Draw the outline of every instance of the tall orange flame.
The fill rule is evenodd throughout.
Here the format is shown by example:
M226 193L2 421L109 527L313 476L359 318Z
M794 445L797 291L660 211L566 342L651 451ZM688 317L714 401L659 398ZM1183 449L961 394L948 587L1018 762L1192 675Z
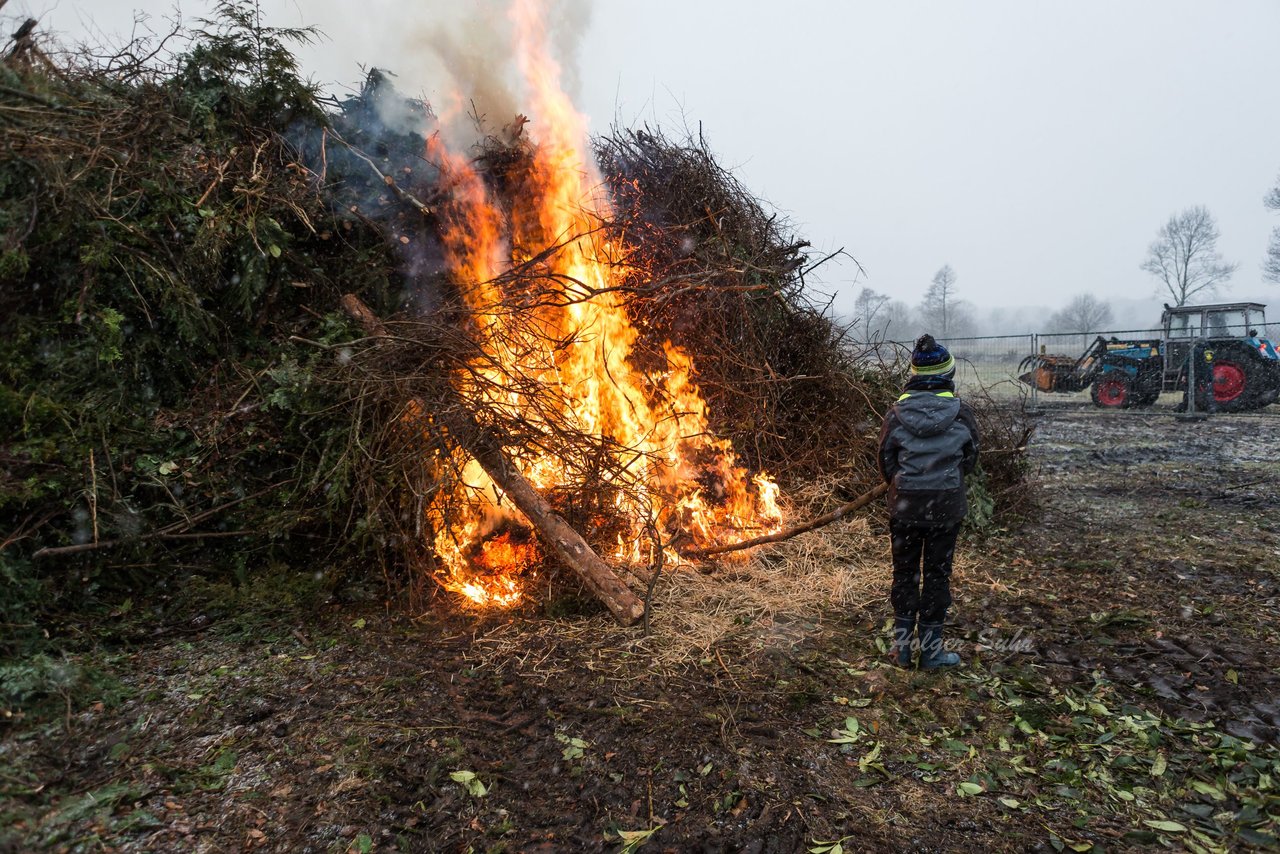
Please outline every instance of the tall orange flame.
M669 342L664 346L666 366L661 371L637 369L633 357L639 336L617 291L628 250L599 227L613 214L599 171L588 149L587 123L560 87L560 66L549 53L542 6L537 0L515 0L510 11L516 34L516 59L534 116L532 164L518 192L499 205L468 159L446 149L437 134L428 144L428 157L439 164L453 192L443 216L446 261L474 318L486 354L459 383L461 392L481 409L516 414L530 422L549 417L520 389L534 387L553 389L564 410L553 414L558 423L600 438L628 483L611 511L621 522L612 558L638 562L646 557L646 528L679 529L703 545L745 530L775 529L781 521L777 486L765 475L752 476L738 464L730 442L713 437L689 355ZM528 543L486 542L502 525L524 521L474 460L465 460L461 487L449 519L433 508L434 547L444 567L443 585L480 605L508 606L519 601L523 573L532 563ZM555 298L538 300L516 322L497 277L536 254ZM542 490L573 482L565 462L551 453L522 458L523 475ZM532 381L513 388L512 376Z

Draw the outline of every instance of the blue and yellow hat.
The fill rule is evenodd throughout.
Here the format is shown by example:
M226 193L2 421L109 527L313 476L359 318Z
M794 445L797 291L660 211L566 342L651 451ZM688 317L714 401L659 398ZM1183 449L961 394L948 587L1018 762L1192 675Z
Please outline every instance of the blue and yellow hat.
M910 371L912 375L921 376L950 378L954 376L955 368L955 360L946 348L935 340L930 334L924 334L916 342L911 357Z

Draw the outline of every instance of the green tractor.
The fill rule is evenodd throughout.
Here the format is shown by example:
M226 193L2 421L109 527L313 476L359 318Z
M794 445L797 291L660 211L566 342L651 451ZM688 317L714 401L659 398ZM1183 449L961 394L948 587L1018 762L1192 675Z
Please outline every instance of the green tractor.
M1020 380L1047 393L1070 393L1089 389L1095 406L1114 409L1151 406L1162 392L1187 392L1189 374L1194 376L1196 409L1229 413L1258 409L1274 403L1280 395L1280 356L1272 342L1259 335L1258 329L1265 326L1265 306L1257 303L1229 303L1198 306L1165 307L1160 338L1121 340L1099 336L1080 358L1040 353L1022 360Z

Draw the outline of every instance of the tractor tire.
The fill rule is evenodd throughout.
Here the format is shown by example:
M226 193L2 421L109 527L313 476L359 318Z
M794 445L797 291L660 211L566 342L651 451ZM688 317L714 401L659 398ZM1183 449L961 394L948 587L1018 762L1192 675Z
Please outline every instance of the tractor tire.
M1207 384L1198 396L1198 404L1207 409L1225 413L1249 411L1265 407L1275 399L1275 379L1255 355L1240 348L1219 348L1212 362L1212 382Z
M1116 370L1106 372L1092 383L1091 390L1091 397L1094 404L1100 408L1111 409L1121 409L1128 408L1134 404L1133 381L1126 372Z

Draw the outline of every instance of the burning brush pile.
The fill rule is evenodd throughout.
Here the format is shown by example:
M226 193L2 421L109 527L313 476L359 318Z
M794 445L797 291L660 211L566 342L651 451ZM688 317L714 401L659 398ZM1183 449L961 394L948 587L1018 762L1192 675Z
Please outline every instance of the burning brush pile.
M518 116L502 137L488 137L476 158L448 150L436 134L425 139L427 161L438 167L426 188L393 177L414 167L401 165L380 177L402 210L407 251L440 258L438 278L420 282L442 300L436 310L397 329L409 357L427 341L438 344L435 386L410 396L398 383L390 387L404 408L393 417L423 474L404 539L424 546L422 557L446 587L481 605L512 605L547 560L542 544L548 544L556 562L571 566L625 623L640 617L639 603L595 554L621 566L656 574L664 562L679 562L682 551L770 531L782 523L778 486L765 470L740 458L731 440L718 433L696 373L694 351L673 341L668 327L682 323L693 329L733 319L706 311L679 293L726 288L776 299L770 283L742 285L747 269L702 265L691 277L678 271L684 260L665 259L665 275L657 273L654 256L672 242L687 258L699 243L688 223L664 227L643 216L644 193L631 178L631 208L622 215L589 150L583 121L554 85L533 90L535 114L544 116L544 134ZM358 360L377 378L386 367L389 333L350 297L346 305L378 344ZM777 255L794 270L799 246Z
M517 50L532 119L520 114L463 151L443 142L459 135L421 103L403 102L376 73L321 146L345 151L344 172L366 170L379 197L351 204L386 222L414 275L413 290L432 307L397 324L383 324L349 295L345 305L370 337L355 364L385 396L409 472L421 470L399 539L418 547L415 563L475 605L513 606L540 572L568 565L623 623L640 618L642 605L618 575L648 580L697 551L777 531L784 521L777 478L838 463L832 456L848 449L848 428L869 418L851 354L843 348L838 330L806 301L802 277L814 265L798 242L697 143L674 144L653 131L619 131L594 143L564 91L535 17L519 21ZM362 116L418 115L424 126L420 144L396 150L369 132ZM425 359L433 370L424 389L403 383L407 363L421 373ZM310 151L333 169L334 154ZM474 114L463 120L485 129Z
M50 557L84 561L84 579L119 561L135 567L184 562L207 574L266 560L367 562L372 553L415 589L446 589L468 608L513 608L566 568L624 624L638 619L659 575L718 546L776 532L787 523L783 489L828 476L856 493L874 483L871 440L897 379L856 352L806 291L805 278L822 260L715 161L702 139L673 140L646 128L594 138L564 92L535 3L517 2L511 12L526 115L491 117L405 98L376 70L351 99L326 103L298 77L286 43L309 34L263 28L245 4L223 3L220 21L166 65L149 64L155 50L54 62L29 40L9 48L3 134L12 157L0 183L5 229L7 365L0 414L21 427L1 450L17 477L0 483L6 576L44 585ZM44 471L39 490L21 476Z

